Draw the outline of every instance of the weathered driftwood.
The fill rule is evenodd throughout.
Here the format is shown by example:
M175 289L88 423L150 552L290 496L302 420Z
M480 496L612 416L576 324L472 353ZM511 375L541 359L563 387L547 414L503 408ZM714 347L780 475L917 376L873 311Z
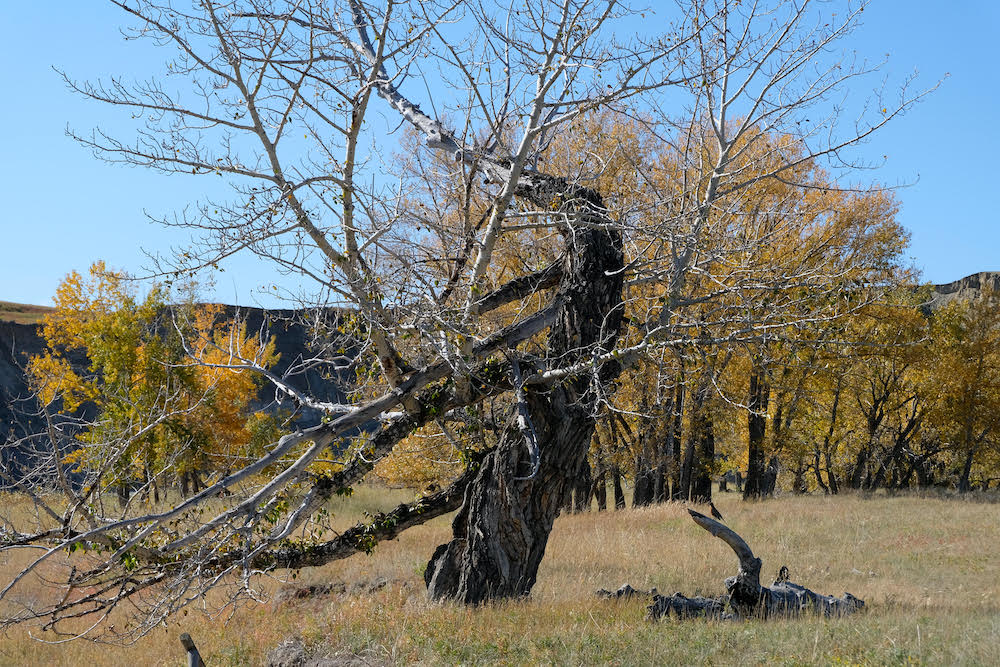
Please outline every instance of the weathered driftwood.
M647 619L654 620L673 614L679 618L687 618L699 616L726 620L735 618L734 614L725 612L728 600L725 596L718 598L708 598L700 596L689 598L678 592L670 596L653 595L653 603L648 610Z
M864 608L864 601L849 593L840 598L820 594L788 580L788 568L782 565L777 580L768 588L760 584L761 560L755 556L743 538L734 531L716 520L689 509L689 514L698 525L731 547L739 559L740 567L738 574L725 580L728 595L717 598L696 597L689 598L679 592L669 596L658 595L655 589L648 592L637 590L626 584L614 593L603 590L596 592L600 596L610 598L629 598L640 595L651 595L653 602L646 617L655 620L674 613L679 619L699 616L720 619L736 619L753 617L794 616L804 612L811 612L828 616L838 616L852 613Z
M649 591L645 591L637 589L626 583L616 591L612 592L605 589L601 589L596 592L596 595L603 598L626 599L630 599L634 597L639 597L656 596L657 592L656 587Z
M180 641L186 652L189 667L205 667L205 665L196 646L194 641L188 633L182 633L179 638Z
M755 556L743 538L730 528L711 518L690 509L689 514L698 525L723 541L733 549L739 559L740 569L737 575L726 579L725 584L730 597L729 603L734 613L739 617L760 616L767 617L773 615L788 616L807 611L836 616L852 613L864 607L864 602L848 592L841 598L819 594L787 580L788 572L786 567L782 567L777 581L769 587L760 585L761 560Z
M680 618L699 616L724 619L735 618L732 614L724 613L729 598L725 596L718 598L707 598L700 596L689 598L678 592L670 596L659 595L655 587L648 591L637 589L626 583L614 592L604 589L596 590L596 595L605 599L628 600L639 597L652 597L653 605L649 607L648 619L656 620L664 616L668 616L672 613Z
M728 599L724 597L717 599L700 597L689 598L678 592L670 596L663 596L659 595L656 588L647 591L634 588L626 583L614 592L602 588L595 593L600 597L608 599L627 600L638 597L652 597L654 603L649 609L648 618L655 620L672 613L681 618L696 616L703 616L717 618L727 618L733 615L723 613Z

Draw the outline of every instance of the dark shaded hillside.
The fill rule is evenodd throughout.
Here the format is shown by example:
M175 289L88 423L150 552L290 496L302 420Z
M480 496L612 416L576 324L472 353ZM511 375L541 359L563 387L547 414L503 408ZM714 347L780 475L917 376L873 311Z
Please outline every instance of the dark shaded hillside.
M43 423L30 415L38 409L32 400L23 370L30 356L41 353L44 347L39 324L18 322L0 317L0 433L5 443L27 434L40 432ZM238 314L247 320L247 332L265 331L275 337L276 350L281 356L274 370L279 375L310 356L311 336L300 310L269 310L223 306L225 313L230 319ZM984 289L1000 290L1000 272L980 272L953 282L932 287L931 308L941 306L955 299L973 299ZM292 385L318 400L326 402L344 402L344 390L353 378L331 376L315 366L288 379ZM285 397L277 396L273 386L265 382L256 397L255 410L292 412L296 405ZM295 423L303 427L317 424L322 415L308 410L297 412ZM18 313L40 317L49 308L9 304L19 306ZM324 314L331 319L339 317L339 311L331 310ZM0 452L0 460L12 454L5 450Z
M41 353L44 348L44 342L39 334L40 326L36 324L22 324L9 321L0 321L0 437L0 443L4 444L19 440L28 434L40 432L45 423L36 415L38 406L31 396L24 371L30 356ZM0 451L0 470L17 470L31 465L31 458L25 450L4 446ZM0 490L6 486L0 479Z
M258 308L238 308L231 306L223 306L226 318L231 319L238 316L246 321L248 334L264 331L275 339L275 348L280 357L272 371L279 376L284 375L291 367L300 365L304 359L308 359L315 345L301 311L289 310L266 310ZM297 373L289 377L290 384L319 401L330 402L345 402L345 389L353 379L348 377L332 377L320 367L315 366L302 373ZM275 388L269 383L264 383L258 395L258 409L270 410L280 408L275 403ZM301 426L309 426L319 422L321 415L303 411L296 422ZM339 311L331 310L324 314L332 321L339 317ZM292 406L286 398L282 407L290 410Z
M22 432L17 427L19 420L23 419L22 413L33 411L33 405L23 401L30 397L24 370L30 356L41 353L45 345L39 334L39 324L23 324L7 321L0 321L0 428L5 438L12 430L16 433Z

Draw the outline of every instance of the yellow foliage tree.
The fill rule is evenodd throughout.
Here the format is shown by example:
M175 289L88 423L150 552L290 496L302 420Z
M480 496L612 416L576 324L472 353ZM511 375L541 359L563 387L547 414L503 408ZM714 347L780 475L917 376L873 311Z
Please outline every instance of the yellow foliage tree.
M177 475L185 492L189 482L200 485L198 474L227 470L253 454L247 449L259 424L247 416L247 406L257 390L258 378L245 368L244 360L252 359L265 368L276 360L273 343L247 335L245 322L221 322L221 307L190 304L172 309L166 303L167 292L156 286L140 300L130 280L99 262L91 266L87 279L73 271L58 287L54 311L46 317L42 331L48 350L30 360L28 372L31 383L48 409L59 404L66 413L94 413L77 435L79 446L65 460L76 464L79 471L93 474L95 488L115 488L124 502L134 481L141 480L158 496L163 483Z

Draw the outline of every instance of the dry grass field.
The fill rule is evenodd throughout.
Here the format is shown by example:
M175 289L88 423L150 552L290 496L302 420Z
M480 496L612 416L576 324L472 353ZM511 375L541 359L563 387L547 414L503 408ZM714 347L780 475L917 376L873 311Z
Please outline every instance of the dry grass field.
M0 301L0 321L8 321L20 324L29 324L39 322L48 313L54 311L53 307L22 304L4 301Z
M194 637L208 666L261 664L270 649L288 636L299 636L311 650L345 659L345 664L395 664L744 665L858 664L997 665L1000 655L1000 503L907 496L786 497L762 503L743 503L732 493L716 500L729 525L741 533L764 561L764 577L771 578L783 563L791 569L792 579L825 593L852 592L868 602L864 615L844 619L806 618L776 621L645 621L645 602L598 600L593 591L630 582L634 587L715 595L723 591L722 579L736 572L737 560L727 546L695 526L678 504L616 513L563 516L558 520L531 599L475 608L428 603L423 592L422 569L433 547L448 537L447 517L412 530L375 552L299 573L294 582L266 581L261 586L272 594L284 587L333 582L345 583L346 591L239 608L235 613L211 619L193 610L130 647L79 642L52 646L30 639L31 628L12 629L0 642L0 665L185 665L178 635L186 631ZM407 494L367 488L334 509L346 526L368 511L400 501Z

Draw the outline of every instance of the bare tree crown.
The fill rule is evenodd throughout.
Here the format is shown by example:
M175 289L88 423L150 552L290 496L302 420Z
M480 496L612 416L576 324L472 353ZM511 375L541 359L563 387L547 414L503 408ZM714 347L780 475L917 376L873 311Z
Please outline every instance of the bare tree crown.
M159 258L154 273L167 282L218 264L236 253L253 253L303 281L293 300L311 308L341 307L344 318L320 309L315 324L319 354L292 367L322 365L355 373L349 404L316 402L255 360L233 352L221 366L258 371L282 393L327 414L322 423L277 437L255 460L241 461L174 506L147 510L136 503L117 515L98 502L100 484L90 478L91 495L37 496L38 518L31 524L4 519L0 550L31 549L32 561L0 594L11 601L31 577L59 568L64 595L54 602L26 603L7 622L44 619L50 629L82 616L97 623L124 600L134 601L141 617L128 633L139 636L216 585L253 595L253 575L276 568L319 564L368 548L408 526L457 508L473 473L463 474L449 487L353 533L292 541L298 530L315 523L324 501L362 479L399 441L421 428L455 441L454 424L484 424L474 407L489 399L497 406L496 425L514 414L512 430L486 444L513 452L511 482L528 489L545 463L546 431L537 409L551 388L563 388L588 442L595 414L611 403L612 382L622 367L720 343L749 345L838 319L857 306L834 299L835 293L870 276L878 263L876 219L854 246L825 193L844 189L836 170L854 166L848 151L920 99L903 85L893 103L876 94L853 124L846 124L841 105L878 68L837 55L862 14L864 2L827 15L813 2L685 1L655 19L614 0L545 0L540 2L315 0L111 1L121 9L129 37L151 40L172 55L163 73L144 81L68 82L76 92L129 113L140 122L134 137L113 137L99 130L75 137L102 159L174 173L222 176L231 187L229 199L203 202L162 222L192 231L192 246ZM806 236L806 220L815 230L805 255L772 250ZM590 277L579 263L597 257L610 268ZM635 26L654 19L663 34L636 34ZM586 310L576 301L606 298L604 312ZM45 463L53 474L61 469L57 446ZM783 294L752 314L746 304ZM818 289L796 302L790 287ZM333 450L337 466L317 466Z

